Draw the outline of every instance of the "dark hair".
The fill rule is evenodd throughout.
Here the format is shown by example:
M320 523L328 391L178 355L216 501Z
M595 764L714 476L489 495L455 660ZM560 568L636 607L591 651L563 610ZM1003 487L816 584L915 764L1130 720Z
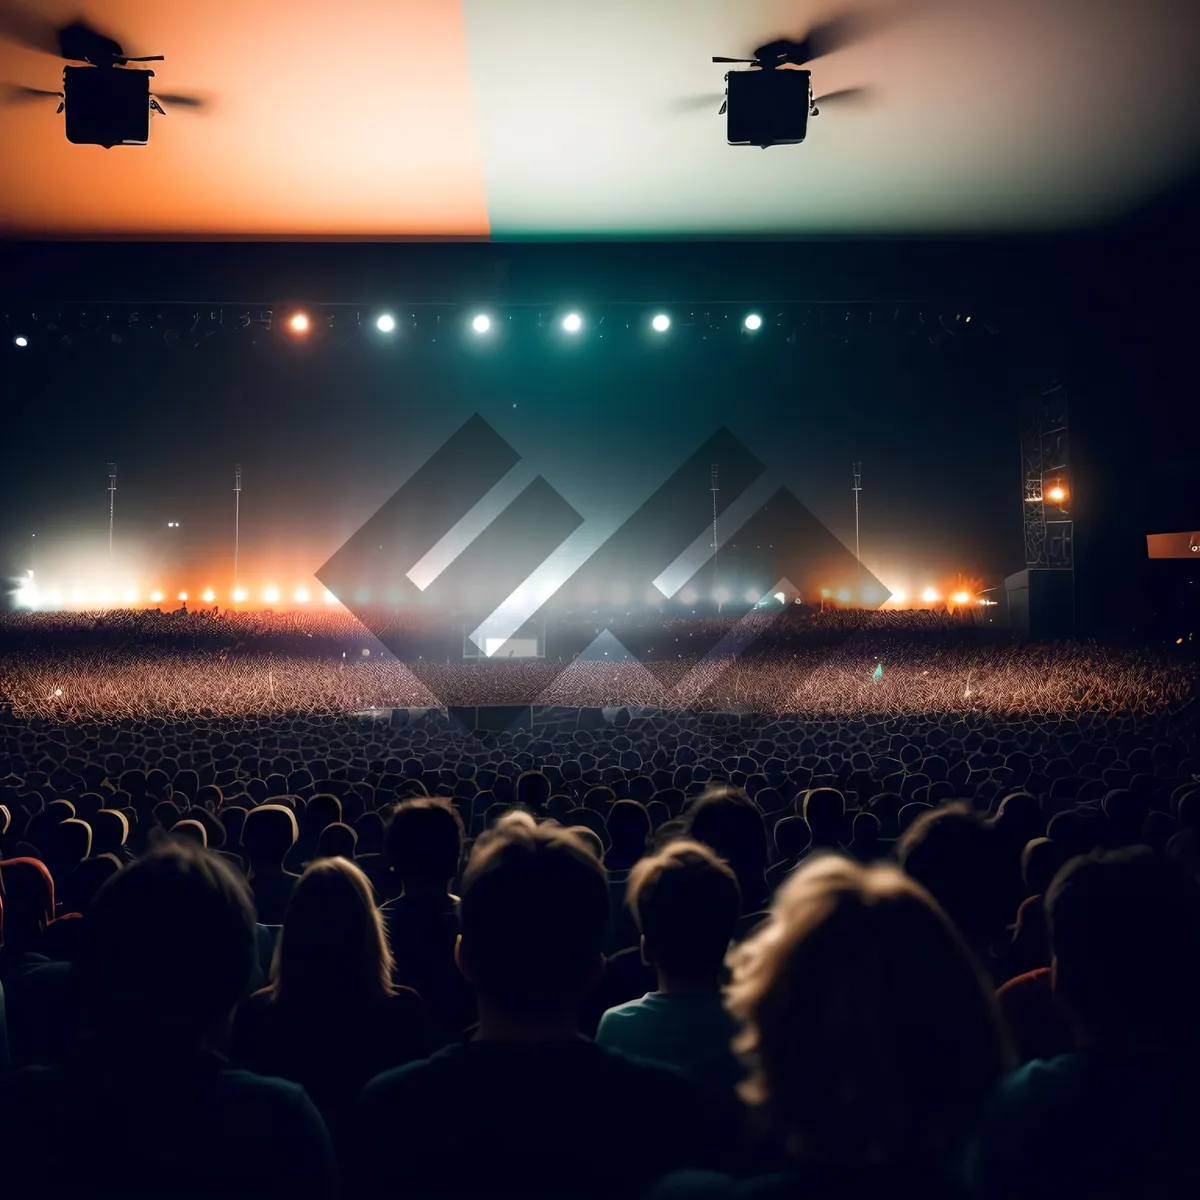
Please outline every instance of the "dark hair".
M410 886L445 887L457 874L461 857L464 831L460 815L450 803L439 798L421 797L400 802L392 812L384 837L384 856L402 882Z
M676 841L654 856L640 860L631 871L626 898L645 944L647 958L668 976L685 982L716 981L737 925L742 900L735 873L707 847L695 841Z
M995 934L1008 914L1005 905L1007 881L999 845L992 830L981 815L964 802L956 802L921 814L902 834L895 847L897 862L931 893L970 944L977 946Z
M1146 847L1076 856L1059 871L1047 891L1045 905L1055 970L1056 993L1081 1027L1098 1040L1109 1042L1150 1036L1157 1040L1194 1036L1200 1019L1200 904L1196 882L1169 861L1161 861Z
M98 1029L115 1036L178 1044L199 1040L225 1022L248 985L255 954L255 914L247 885L220 857L184 840L168 840L113 876L98 890L89 916L79 966L82 992Z
M804 799L802 815L807 822L815 839L837 838L841 831L841 824L845 811L844 797L837 789L828 787L818 787L807 792Z
M391 979L393 964L380 913L375 904L370 884L359 867L345 858L323 858L309 865L292 889L274 956L272 991L275 999L293 1003L310 1003L316 1007L334 996L366 1004L392 994Z
M740 788L720 784L709 786L695 801L685 815L690 836L708 846L731 865L740 882L745 885L749 877L761 874L767 861L767 840L761 810Z
M250 809L243 822L241 834L242 845L246 855L252 866L270 865L281 866L284 856L297 840L298 830L295 815L289 808L278 804L267 804Z
M600 964L610 909L607 877L602 865L575 833L552 822L537 824L529 814L513 811L478 839L465 872L461 906L462 946L465 967L480 996L505 1013L533 1018L554 1015L577 1004Z

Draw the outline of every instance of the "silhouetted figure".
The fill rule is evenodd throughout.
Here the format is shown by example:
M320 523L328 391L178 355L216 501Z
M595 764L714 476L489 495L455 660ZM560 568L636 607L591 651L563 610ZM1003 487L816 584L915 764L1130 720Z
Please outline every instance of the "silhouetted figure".
M673 1165L700 1164L713 1150L696 1088L667 1069L636 1062L578 1037L575 1013L602 969L602 946L610 908L604 868L571 831L513 812L477 842L464 877L459 965L477 989L480 1023L474 1040L444 1049L426 1061L383 1074L365 1089L354 1123L355 1136L348 1157L352 1192L369 1196L454 1196L488 1194L612 1196L636 1194ZM632 1102L653 1119L622 1121L616 1118Z
M460 1036L476 1019L475 996L455 963L454 953L459 931L459 900L450 890L458 873L462 854L463 832L460 815L447 801L431 798L418 798L402 802L393 812L385 834L384 858L401 894L381 907L394 965L392 974L396 983L413 988L425 1000L431 1021L431 1035L441 1045Z
M11 1194L49 1197L201 1195L333 1197L336 1169L328 1136L317 1110L298 1085L233 1069L216 1051L227 1035L230 1017L249 980L254 949L254 915L246 885L220 859L187 842L168 842L114 876L96 896L77 973L90 1037L60 1067L21 1070L0 1088L0 1159Z
M279 804L266 804L249 810L242 826L242 845L249 868L249 882L259 922L272 926L282 924L288 900L298 877L284 868L284 858L297 840L297 825L294 813L286 806Z
M1200 1110L1195 1083L1200 1059L1200 898L1195 880L1143 848L1076 857L1058 873L1045 898L1053 958L1051 976L1054 999L1072 1021L1076 1050L1052 1059L1028 1063L1006 1081L980 1137L971 1175L980 1197L1136 1196L1157 1198L1200 1194L1200 1162L1194 1150Z
M740 915L740 895L734 872L709 849L698 842L678 841L636 865L628 883L628 902L640 933L642 958L656 971L657 989L636 1000L608 1010L601 1019L596 1038L597 1044L678 1068L708 1090L729 1095L743 1073L730 1047L737 1027L723 1005L720 989L725 957Z
M336 1135L350 1103L373 1075L422 1056L427 1050L424 1010L416 992L393 986L391 957L369 883L359 868L342 857L316 861L302 875L293 890L275 952L271 984L242 1003L234 1023L232 1054L234 1061L260 1074L280 1076L302 1084Z

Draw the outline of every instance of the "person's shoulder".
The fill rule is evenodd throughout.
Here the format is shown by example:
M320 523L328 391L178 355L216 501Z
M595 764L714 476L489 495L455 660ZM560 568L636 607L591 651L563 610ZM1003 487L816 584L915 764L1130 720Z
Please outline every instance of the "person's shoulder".
M674 1097L700 1096L698 1086L682 1071L670 1065L649 1060L616 1048L594 1045L595 1054L603 1056L602 1061L607 1072L626 1086L637 1089L636 1093L644 1099L656 1092Z
M615 1024L644 1015L648 1008L647 1001L648 997L643 996L609 1008L602 1015L599 1028L603 1030L606 1023Z
M738 1179L722 1173L694 1170L676 1172L664 1178L648 1194L646 1200L771 1200L789 1198L796 1194L795 1181L786 1175L772 1175Z
M461 1073L465 1056L463 1046L451 1045L440 1050L427 1058L389 1069L376 1076L366 1084L361 1094L361 1102L369 1107L390 1102L413 1091L438 1087L441 1082L453 1079Z
M300 1084L274 1076L258 1074L232 1065L223 1065L216 1075L217 1088L227 1096L257 1106L273 1105L278 1108L308 1109L312 1106L307 1094Z

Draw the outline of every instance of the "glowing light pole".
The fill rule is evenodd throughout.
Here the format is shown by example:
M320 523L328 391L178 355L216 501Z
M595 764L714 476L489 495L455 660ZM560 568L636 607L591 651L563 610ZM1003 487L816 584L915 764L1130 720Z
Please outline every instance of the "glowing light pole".
M862 566L861 562L859 522L859 495L862 489L861 482L861 463L857 462L852 465L855 512L856 558L858 565L858 572L861 602Z
M239 570L240 533L240 495L242 488L242 472L240 462L235 467L235 544L234 567L234 589L237 591Z
M111 563L113 555L113 539L116 481L116 473L117 469L115 463L108 463L108 490L110 498L109 529L109 558Z

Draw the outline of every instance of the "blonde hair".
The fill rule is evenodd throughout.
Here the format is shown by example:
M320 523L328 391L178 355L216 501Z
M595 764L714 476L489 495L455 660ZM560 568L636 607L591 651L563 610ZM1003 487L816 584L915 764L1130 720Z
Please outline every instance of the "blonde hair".
M393 995L393 962L382 917L376 905L371 885L360 868L348 860L339 857L316 860L305 870L292 891L273 959L271 989L275 999L297 1003L338 998L367 1003Z
M840 857L824 857L800 868L779 891L767 922L729 957L732 976L726 1003L744 1027L734 1046L747 1062L750 1074L740 1088L746 1101L763 1107L787 1138L793 1156L840 1165L927 1163L953 1153L971 1128L986 1097L1007 1066L1007 1055L991 988L950 921L925 890L892 866L863 867Z

